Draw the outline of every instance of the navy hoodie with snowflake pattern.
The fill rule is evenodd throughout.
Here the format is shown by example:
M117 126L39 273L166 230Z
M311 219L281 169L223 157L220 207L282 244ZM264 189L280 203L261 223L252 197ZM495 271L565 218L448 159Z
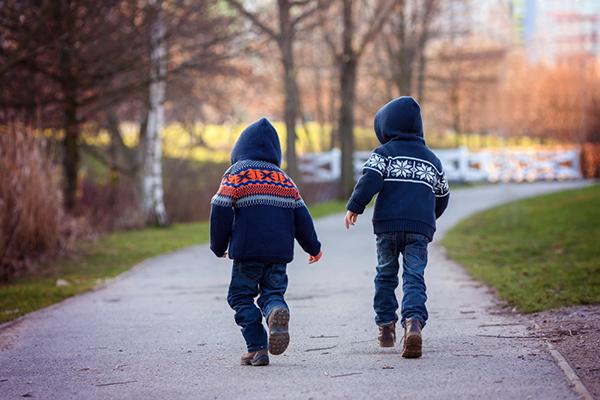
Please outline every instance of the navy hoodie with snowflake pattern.
M374 128L381 145L375 149L363 167L363 173L355 187L347 206L349 211L361 214L372 199L378 193L373 218L374 234L390 232L411 232L423 234L432 240L436 227L436 219L440 217L448 205L449 195L449 187L440 161L426 145L424 140L420 107L412 97L404 96L395 99L383 106L375 115Z

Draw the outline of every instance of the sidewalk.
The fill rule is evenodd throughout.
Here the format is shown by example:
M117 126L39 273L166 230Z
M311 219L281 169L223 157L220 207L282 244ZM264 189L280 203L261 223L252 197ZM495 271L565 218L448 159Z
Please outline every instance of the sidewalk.
M345 233L340 214L319 220L316 225L324 245L324 261L309 267L303 254L297 251L297 260L289 266L288 297L291 313L291 346L283 356L272 356L269 368L242 367L237 364L245 346L225 299L231 264L212 256L207 246L199 246L148 260L107 287L64 302L28 316L0 330L0 399L18 399L25 395L45 399L177 399L288 398L297 399L380 399L577 399L560 369L556 366L542 341L532 337L518 317L496 313L494 297L488 289L470 279L458 265L446 259L442 249L432 244L427 274L430 320L424 332L424 358L417 360L402 360L398 350L378 349L371 305L375 262L374 241L369 215L362 216L354 230ZM584 185L580 183L542 183L538 184L487 186L453 192L448 213L441 218L437 239L462 217L499 203L544 192Z

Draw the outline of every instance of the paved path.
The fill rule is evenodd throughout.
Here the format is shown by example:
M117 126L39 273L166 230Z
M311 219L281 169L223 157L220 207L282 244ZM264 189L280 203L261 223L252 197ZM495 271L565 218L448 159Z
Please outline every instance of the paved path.
M494 298L486 288L471 280L460 267L447 260L438 245L432 245L427 273L430 319L424 334L424 358L417 360L403 360L396 350L378 348L371 304L375 257L369 217L365 215L353 231L344 232L340 215L320 219L317 224L326 255L321 263L309 266L301 252L289 269L292 343L285 355L271 358L272 366L263 369L237 366L244 344L225 299L230 269L228 262L214 258L205 244L149 260L107 287L38 312L0 330L0 399L15 399L32 396L37 399L226 399L238 398L261 399L349 399L576 399L542 342L531 338L499 338L495 336L529 336L526 328L518 317L494 313ZM544 192L579 186L583 183L488 186L454 192L448 213L440 220L438 238L464 216L499 203Z

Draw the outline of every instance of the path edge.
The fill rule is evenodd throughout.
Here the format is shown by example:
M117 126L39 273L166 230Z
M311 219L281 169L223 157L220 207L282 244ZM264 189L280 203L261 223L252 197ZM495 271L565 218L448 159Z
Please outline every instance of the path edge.
M71 302L76 301L87 296L105 289L113 284L126 278L139 270L147 267L149 263L164 256L168 256L181 251L188 251L196 247L208 246L207 242L188 246L172 251L156 255L143 260L124 271L113 277L105 278L95 286L83 292L65 298L57 302L25 314L12 320L0 323L0 335L8 331L12 328L19 325L24 321L43 314L54 309L59 308Z
M585 386L579 377L570 365L566 359L559 351L549 340L544 339L550 353L558 366L560 368L571 385L574 392L583 400L594 400L594 398ZM531 319L532 324L538 331L542 330L538 323Z

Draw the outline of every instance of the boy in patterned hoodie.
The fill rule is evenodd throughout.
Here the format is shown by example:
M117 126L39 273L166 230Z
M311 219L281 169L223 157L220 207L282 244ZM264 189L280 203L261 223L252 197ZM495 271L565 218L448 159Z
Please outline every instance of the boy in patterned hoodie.
M426 145L423 136L422 122L419 104L411 97L400 97L383 106L375 115L374 128L381 145L375 149L363 167L363 174L356 185L347 206L345 225L347 229L356 222L374 195L378 194L373 217L373 223L376 239L378 264L375 283L374 307L376 315L375 321L379 328L379 343L381 347L393 347L395 343L395 327L398 317L396 313L399 306L394 292L399 283L398 276L400 268L398 258L402 253L403 264L402 268L403 292L401 311L401 323L404 328L403 358L419 358L422 352L421 330L427 321L428 315L425 303L427 299L424 272L427 262L427 245L432 240L436 227L436 219L440 217L447 206L449 198L449 187L440 161Z
M241 365L263 366L269 363L268 350L274 355L283 354L289 343L288 323L289 310L284 298L287 285L286 264L293 260L294 238L309 255L309 263L318 262L322 255L321 245L317 238L312 219L294 183L279 167L281 163L281 150L277 132L267 119L263 118L249 126L242 132L231 153L231 167L225 172L219 189L211 203L210 230L210 247L217 257L227 257L233 259L232 275L227 298L229 304L235 312L235 321L240 326L248 351L241 359ZM268 338L262 322L263 315L267 322L269 330ZM253 303L256 295L258 307Z

